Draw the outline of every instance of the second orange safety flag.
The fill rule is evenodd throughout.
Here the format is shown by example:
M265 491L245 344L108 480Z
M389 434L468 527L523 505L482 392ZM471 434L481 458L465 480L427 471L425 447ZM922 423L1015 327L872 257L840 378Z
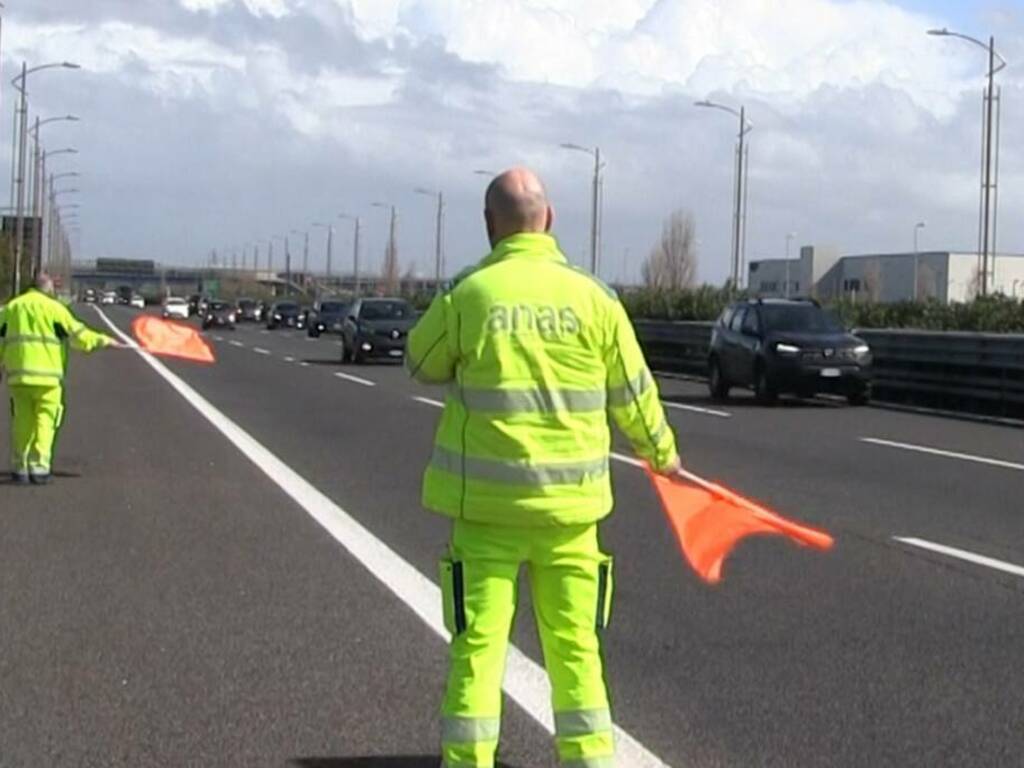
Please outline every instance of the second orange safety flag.
M132 332L141 347L152 354L177 358L199 363L215 363L215 358L213 352L208 343L195 328L185 324L165 320L149 315L139 315L132 321Z
M678 478L669 478L654 473L648 468L648 473L654 484L667 517L686 559L704 581L714 584L721 580L723 563L740 540L751 535L784 535L799 544L822 550L829 550L835 542L828 533L798 524L774 513L722 487L685 472Z

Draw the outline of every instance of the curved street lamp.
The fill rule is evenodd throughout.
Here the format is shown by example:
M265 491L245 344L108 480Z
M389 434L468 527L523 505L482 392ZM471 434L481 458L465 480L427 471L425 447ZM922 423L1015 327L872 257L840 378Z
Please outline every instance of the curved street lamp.
M318 228L322 228L327 230L326 256L326 279L330 281L332 270L332 262L333 240L334 226L330 223L314 222L311 227Z
M599 147L591 148L572 143L561 143L560 148L586 153L594 158L594 173L593 177L591 223L590 252L590 266L592 274L598 276L599 264L601 233L601 220L602 176L601 172L604 166L601 159L601 151Z
M995 187L999 180L993 181L993 147L992 143L993 109L994 101L1002 96L995 93L994 76L1008 65L1006 59L995 50L994 36L990 36L988 44L974 37L943 28L927 30L927 34L933 36L958 38L984 49L988 54L987 88L985 98L985 115L983 123L984 153L982 217L980 237L981 253L981 295L987 295L990 270L994 273L996 231L998 215L998 191ZM996 151L996 164L998 168L998 145ZM995 190L994 206L992 199ZM996 142L1000 139L997 133Z
M417 188L413 190L418 194L433 198L437 203L435 234L435 291L440 294L442 280L444 259L443 252L443 240L445 207L443 191L435 191L423 188Z
M749 168L749 151L746 145L746 137L753 129L753 123L746 118L745 106L741 105L740 110L709 100L695 101L695 107L714 109L727 113L739 119L737 158L735 184L734 223L732 237L733 244L732 263L732 278L733 286L738 288L742 284L745 261L747 183Z

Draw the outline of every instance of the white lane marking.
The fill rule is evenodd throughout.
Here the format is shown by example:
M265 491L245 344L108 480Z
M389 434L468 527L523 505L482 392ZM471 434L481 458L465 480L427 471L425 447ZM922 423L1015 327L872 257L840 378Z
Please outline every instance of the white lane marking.
M243 348L245 345L241 342L234 340L233 340L229 342L231 345L236 347Z
M271 331L264 329L259 332L263 335L269 335Z
M310 367L310 363L306 362L307 361L303 361L299 363L300 367Z
M290 356L286 356L283 358L285 362L291 363L295 363L295 358Z
M943 450L929 447L898 442L875 438L862 437L860 441L871 444L950 458L1020 471L1024 471L1024 464L986 457L963 453Z
M255 352L262 355L271 355L270 351L259 347L254 347L253 350Z
M723 418L732 418L733 414L728 412L672 402L668 401L662 401L663 406L667 408L687 411Z
M339 372L334 374L336 377L359 384L363 386L372 387L376 386L375 382L356 376Z
M438 408L444 408L444 403L436 400L424 397L413 397L414 401L430 406Z
M304 340L309 343L313 343L317 342L317 339L309 337L308 337Z
M912 537L893 537L896 541L931 551L1004 572L1017 576L1024 577L1024 568L1004 561L977 554L964 550Z
M178 393L228 439L234 446L323 527L376 578L386 586L436 634L446 641L450 638L444 627L440 589L345 511L296 472L147 352L138 349L139 355ZM511 698L551 735L555 732L550 701L550 689L545 670L513 645L508 650L504 688ZM615 726L617 758L622 765L632 768L670 768L623 729ZM125 341L131 340L97 307L97 311L110 328Z
M224 341L224 337L220 336L214 336L215 341L222 342Z

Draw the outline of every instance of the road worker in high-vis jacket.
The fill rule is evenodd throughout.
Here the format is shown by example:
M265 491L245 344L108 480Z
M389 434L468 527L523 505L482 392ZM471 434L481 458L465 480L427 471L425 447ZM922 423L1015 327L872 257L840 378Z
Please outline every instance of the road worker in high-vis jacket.
M434 301L408 338L407 365L417 381L447 386L445 406L422 490L425 507L454 519L449 556L441 561L441 579L445 621L452 636L450 674L443 703L442 739L443 765L449 768L493 767L499 738L503 675L521 565L526 564L546 666L551 681L557 754L562 766L605 768L614 765L613 727L600 656L599 633L609 622L613 586L612 559L599 547L597 523L612 511L609 414L653 469L670 475L680 469L675 441L630 322L615 294L595 278L571 266L550 233L553 217L542 182L526 169L513 169L494 179L487 192L485 218L493 251Z
M11 458L12 482L20 484L46 484L50 481L53 447L64 416L64 384L69 346L87 352L110 346L120 346L114 339L89 329L72 314L67 307L53 297L53 282L46 274L40 274L33 287L0 309L0 366L6 379L10 395L11 419Z

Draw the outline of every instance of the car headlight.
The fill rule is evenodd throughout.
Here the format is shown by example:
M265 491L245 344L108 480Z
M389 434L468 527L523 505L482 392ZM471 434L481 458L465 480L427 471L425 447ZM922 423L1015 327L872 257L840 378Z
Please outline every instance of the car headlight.
M233 312L228 315L228 321L234 323L236 320L236 316Z
M282 318L281 314L277 313L276 312L273 316L275 320L281 320Z
M368 343L363 343L361 346L362 351L368 352L372 350L372 345Z
M796 355L800 353L800 348L794 345L782 343L775 344L775 351L781 355Z

